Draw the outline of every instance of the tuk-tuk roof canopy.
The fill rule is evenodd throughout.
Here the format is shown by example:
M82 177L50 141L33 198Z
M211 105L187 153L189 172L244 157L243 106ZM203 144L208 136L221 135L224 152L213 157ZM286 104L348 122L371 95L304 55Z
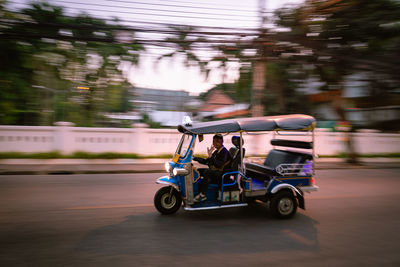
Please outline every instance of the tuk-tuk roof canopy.
M262 117L240 118L206 122L194 123L191 125L179 125L178 130L183 133L205 134L238 132L242 131L247 132L268 131L281 130L312 130L315 125L315 120L312 116L299 114L294 114L292 115L268 116Z

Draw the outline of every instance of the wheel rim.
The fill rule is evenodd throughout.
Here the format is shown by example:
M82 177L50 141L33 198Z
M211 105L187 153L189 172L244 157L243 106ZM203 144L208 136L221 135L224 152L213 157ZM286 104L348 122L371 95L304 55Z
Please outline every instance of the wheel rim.
M283 198L279 201L278 205L278 209L280 214L285 215L290 215L294 208L293 200L290 198Z
M169 193L167 194L162 195L161 199L161 203L162 207L166 209L170 209L174 207L176 203L176 197L174 195L170 195Z

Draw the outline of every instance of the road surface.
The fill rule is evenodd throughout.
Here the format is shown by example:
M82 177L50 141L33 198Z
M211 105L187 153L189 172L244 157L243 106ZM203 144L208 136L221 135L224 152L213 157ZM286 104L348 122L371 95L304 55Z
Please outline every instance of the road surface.
M181 210L171 216L160 215L152 205L154 193L161 186L154 184L155 178L164 174L150 174L22 175L0 176L0 266L242 266L400 266L400 169L382 169L318 170L315 183L320 186L320 191L306 195L306 210L299 210L296 216L289 220L277 220L270 216L265 205L257 203L249 207L209 211L193 212Z

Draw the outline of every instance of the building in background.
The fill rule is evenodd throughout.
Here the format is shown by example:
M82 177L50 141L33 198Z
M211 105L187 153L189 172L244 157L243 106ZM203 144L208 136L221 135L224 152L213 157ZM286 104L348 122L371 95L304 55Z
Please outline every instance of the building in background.
M235 104L233 100L225 93L221 90L212 90L207 96L203 105L199 110L201 112L211 112L216 110L217 109Z
M330 90L320 90L326 83L317 80L309 79L299 91L307 95L309 101L312 106L312 115L318 120L318 127L323 127L332 128L339 117L332 102L339 98L342 99L345 110L346 116L353 126L360 128L371 128L385 130L398 130L400 119L400 95L398 91L379 88L379 85L374 84L370 78L371 73L361 72L346 76L343 86L343 90L334 89Z
M173 127L180 124L185 116L189 116L192 117L194 112L201 106L201 102L194 96L190 96L189 92L184 91L156 89L134 87L130 90L132 97L131 102L135 111L139 114L147 114L151 121L158 123L162 126Z
M249 110L250 104L238 104L231 98L225 93L221 90L212 90L207 96L203 104L198 110L196 118L197 120L210 119L219 119L235 117L247 116L249 114Z
M195 97L189 95L189 92L184 91L156 89L144 88L133 87L131 89L132 97L131 101L133 105L135 110L139 112L146 113L157 110L160 111L183 111L187 109L187 104L193 101Z

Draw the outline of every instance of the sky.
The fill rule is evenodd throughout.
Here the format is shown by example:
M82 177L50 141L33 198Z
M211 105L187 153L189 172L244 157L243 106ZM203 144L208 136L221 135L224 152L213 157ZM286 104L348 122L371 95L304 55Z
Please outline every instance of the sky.
M150 26L144 22L154 22L184 24L201 26L237 28L256 28L260 27L259 10L259 0L157 0L47 0L51 4L63 6L67 14L72 15L84 11L94 16L104 18L117 17L129 26ZM146 52L141 54L140 63L137 67L126 63L121 66L129 82L138 87L175 90L184 90L189 92L193 95L197 95L222 82L233 82L238 79L239 64L230 64L224 77L224 72L217 68L213 69L207 79L198 67L184 67L182 56L157 60L161 55L172 51L156 47L146 47ZM265 5L265 11L270 12L287 4L299 4L304 0L263 0ZM9 7L14 8L24 8L31 0L9 0ZM199 56L206 59L212 56L211 51L202 51ZM145 38L153 38L148 34ZM159 37L154 33L154 38Z

